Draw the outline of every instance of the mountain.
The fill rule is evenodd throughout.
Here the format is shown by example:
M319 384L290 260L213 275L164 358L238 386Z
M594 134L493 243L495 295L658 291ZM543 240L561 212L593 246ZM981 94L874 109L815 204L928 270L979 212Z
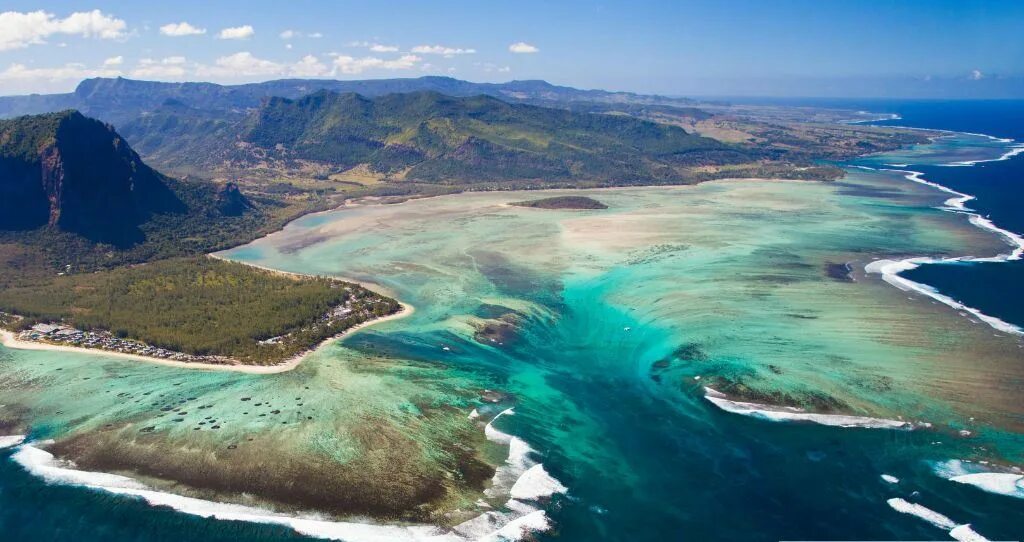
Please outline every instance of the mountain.
M216 196L216 206L219 212L225 216L240 216L253 207L252 203L244 196L236 183L232 182L227 182L224 186L219 189Z
M492 181L559 180L584 180L597 183L664 182L682 177L680 168L751 159L747 155L717 141L687 133L682 128L640 120L629 116L586 113L506 102L490 96L455 97L428 91L370 97L353 93L317 92L298 99L272 97L234 125L213 119L201 111L171 103L125 126L124 131L146 154L174 167L190 161L205 161L200 169L215 170L229 164L233 167L279 165L282 170L294 169L293 162L316 163L336 173L362 165L387 178L427 183L466 184Z
M570 106L582 104L625 105L654 105L688 107L697 103L686 99L599 90L584 90L550 84L544 81L513 81L505 83L474 83L446 77L428 76L417 78L341 81L314 79L290 79L238 85L221 85L210 83L172 83L132 80L123 78L98 78L83 80L73 93L0 97L0 117L44 113L73 108L93 117L121 126L125 121L134 119L161 106L170 99L196 109L218 111L223 114L240 113L246 109L258 107L262 100L271 97L296 98L322 90L340 93L355 93L370 97L399 93L430 91L452 96L465 97L479 95L495 96L506 101L552 106Z
M74 110L0 121L0 229L23 230L51 226L95 240L115 244L131 243L140 237L138 225L156 213L179 213L185 211L185 205L164 182L164 177L146 165L110 125L86 117Z

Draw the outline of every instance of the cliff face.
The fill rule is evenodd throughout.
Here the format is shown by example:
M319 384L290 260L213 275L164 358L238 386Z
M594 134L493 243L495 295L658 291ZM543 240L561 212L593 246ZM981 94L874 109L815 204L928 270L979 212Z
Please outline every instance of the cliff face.
M240 216L253 206L249 201L241 192L237 184L233 182L228 182L217 191L216 206L220 214L226 216Z
M119 245L129 244L142 240L137 226L154 213L185 212L185 206L166 185L162 176L144 164L139 157L109 125L71 111L53 114L23 117L0 122L0 229L32 229L48 225L79 234L89 239Z

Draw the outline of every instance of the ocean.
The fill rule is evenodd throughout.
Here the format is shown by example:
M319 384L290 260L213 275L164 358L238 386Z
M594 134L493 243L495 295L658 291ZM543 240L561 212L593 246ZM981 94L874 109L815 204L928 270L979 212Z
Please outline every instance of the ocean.
M927 146L855 160L839 183L729 181L674 188L635 188L585 192L610 207L602 211L552 211L507 206L539 193L472 193L384 206L365 206L304 217L282 231L221 255L271 268L372 280L417 309L405 319L375 325L323 349L290 373L261 376L181 370L89 355L0 349L1 414L14 413L30 421L29 441L43 448L47 439L95 433L94 446L135 452L130 443L163 444L151 461L169 460L186 448L207 467L246 453L268 470L280 461L332 461L339 469L371 451L392 460L371 475L387 483L402 469L442 470L455 476L446 439L463 434L465 445L486 449L488 441L514 442L505 464L513 475L493 501L495 528L515 517L549 527L535 538L556 541L965 540L974 531L993 541L1024 538L1024 486L1011 468L1024 466L1020 395L1022 338L916 292L899 290L864 268L923 255L990 257L1013 249L1001 236L971 224L967 215L942 209L951 195L905 178L910 172L977 198L965 204L1013 232L1022 191L1005 176L1024 156L956 168L939 164L999 158L1013 143L959 134ZM19 541L281 540L308 539L287 525L225 520L234 515L213 502L146 497L170 506L156 506L124 493L125 481L87 474L76 483L29 447L0 449L0 539ZM993 281L1015 282L1015 262L924 265L903 275L1006 322L1019 323L1010 289L993 295ZM897 123L1010 137L995 126L1020 114L1021 103L870 102L834 104L903 116ZM161 417L153 399L206 403L224 429L199 432ZM327 522L303 525L302 532L350 540L426 540L422 531L333 528ZM290 413L299 397L316 410L287 428L238 406L241 395ZM448 539L515 539L516 529L466 529ZM347 437L371 420L388 445ZM479 399L484 389L502 391L498 405ZM816 413L764 406L782 403L806 406ZM705 387L727 392L735 401L721 400ZM482 336L486 324L504 331ZM385 455L402 444L401 456Z
M897 115L896 119L875 121L869 124L934 129L985 135L1012 140L1014 144L1024 145L1024 100L952 100L832 99L735 99L740 103L814 106L875 112L885 115ZM925 265L902 274L907 278L933 287L966 305L1020 327L1024 327L1024 259L1002 263L952 263ZM922 172L925 179L975 197L966 206L1004 228L1019 235L1024 233L1024 156L1016 155L1008 159L981 162L965 167L954 167L929 160L924 163L904 162L899 164L910 170ZM865 160L854 160L855 165Z

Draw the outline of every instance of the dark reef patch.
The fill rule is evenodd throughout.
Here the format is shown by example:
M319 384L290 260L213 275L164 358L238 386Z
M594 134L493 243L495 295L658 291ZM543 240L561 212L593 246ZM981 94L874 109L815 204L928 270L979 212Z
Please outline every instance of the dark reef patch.
M852 269L849 263L825 262L824 267L825 275L830 279L841 282L852 282L853 280L851 274Z

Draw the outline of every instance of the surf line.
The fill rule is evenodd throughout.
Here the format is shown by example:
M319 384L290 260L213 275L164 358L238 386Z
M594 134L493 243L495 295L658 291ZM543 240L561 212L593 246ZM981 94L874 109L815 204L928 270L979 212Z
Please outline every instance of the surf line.
M79 470L72 464L61 460L33 444L46 444L53 441L31 442L23 435L0 436L0 448L14 448L11 459L28 472L49 484L70 485L141 500L152 506L165 506L185 514L221 520L280 525L301 534L318 538L348 542L377 542L384 540L399 542L515 542L551 529L553 524L544 507L557 494L565 494L569 489L546 471L542 463L533 459L535 451L525 440L497 429L493 424L499 417L513 415L514 411L510 408L495 416L484 427L485 437L490 441L510 447L506 463L497 468L491 486L483 492L488 498L505 502L497 509L483 501L477 502L484 510L478 515L452 527L427 524L390 524L338 521L310 513L291 515L247 505L211 501L156 490L133 478L117 474Z
M963 263L1001 263L1020 260L1024 254L1024 237L996 225L989 219L982 216L966 206L967 202L977 198L972 195L966 194L926 179L923 172L899 169L880 169L884 171L901 173L907 180L934 188L951 195L939 209L956 214L967 215L971 224L981 229L997 234L1014 248L1009 252L990 257L981 258L968 256L947 258L936 258L924 256L897 260L880 259L866 265L864 270L868 273L880 274L886 282L904 291L914 291L931 298L958 311L966 312L998 331L1018 335L1024 335L1024 329L996 317L985 314L978 309L966 305L928 285L912 281L900 275L900 273L915 269L925 264ZM876 169L863 166L855 166L864 169Z

